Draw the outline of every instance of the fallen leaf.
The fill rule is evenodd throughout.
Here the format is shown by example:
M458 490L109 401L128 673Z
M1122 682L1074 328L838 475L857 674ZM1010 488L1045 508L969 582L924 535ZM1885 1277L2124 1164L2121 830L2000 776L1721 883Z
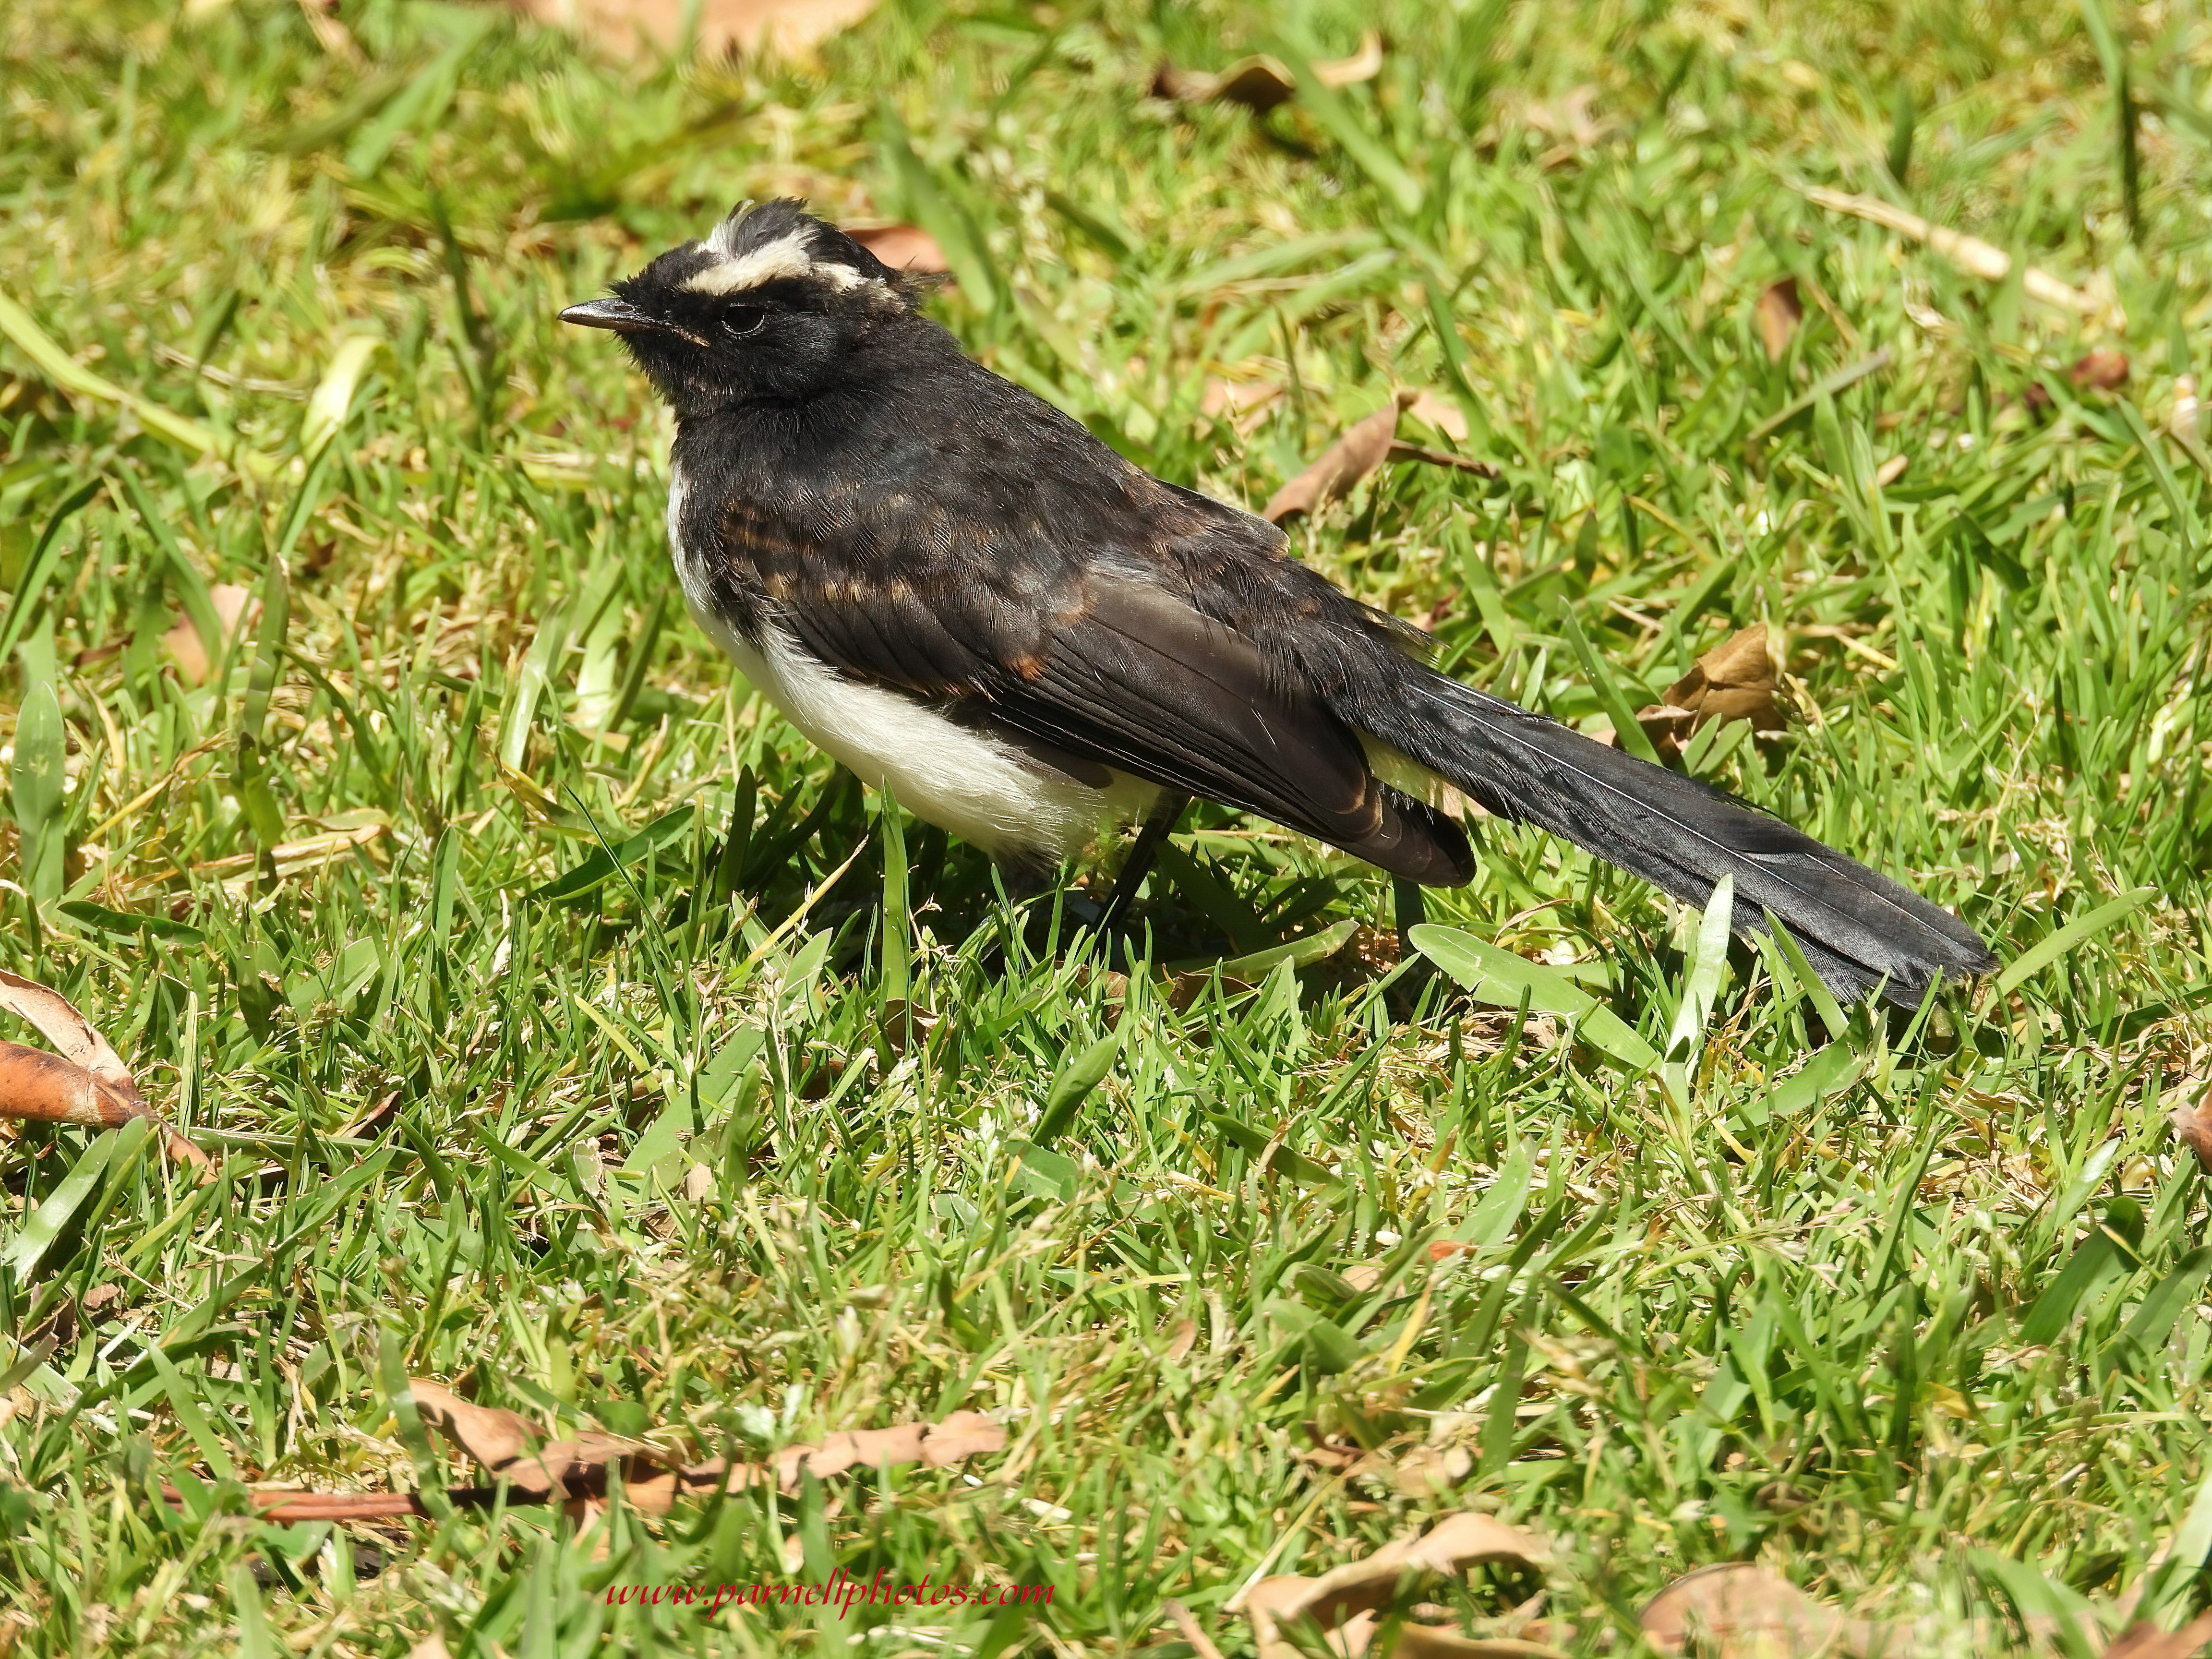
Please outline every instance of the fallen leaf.
M1765 287L1757 301L1756 319L1763 346L1771 362L1780 362L1804 314L1795 276L1784 277Z
M1465 412L1456 402L1443 398L1431 390L1419 391L1407 408L1407 412L1414 418L1425 422L1457 442L1465 442L1470 433Z
M1264 54L1246 58L1214 74L1182 70L1169 63L1160 64L1149 88L1151 95L1183 105L1212 102L1237 103L1255 113L1264 113L1292 100L1297 91L1295 75L1279 59ZM1310 65L1316 82L1332 89L1372 79L1379 71L1383 57L1380 34L1372 29L1364 33L1358 50L1347 58L1315 61Z
M176 662L179 675L193 685L204 684L213 669L204 642L190 618L181 618L163 634L163 642ZM252 625L252 594L250 589L233 584L217 582L209 587L209 599L221 626L220 631L225 644L236 638L242 626Z
M770 1482L795 1492L806 1472L823 1479L852 1468L917 1462L938 1468L1004 1449L1006 1431L979 1413L956 1412L937 1425L916 1423L831 1435L823 1443L787 1446L769 1463L733 1462L722 1457L680 1467L636 1439L596 1431L555 1440L520 1413L476 1405L435 1382L410 1378L408 1386L421 1419L499 1480L495 1485L452 1488L445 1496L454 1507L481 1508L493 1504L560 1503L581 1527L604 1510L611 1470L618 1472L629 1505L645 1513L665 1513L678 1495L739 1490ZM431 1513L419 1494L410 1492L346 1493L270 1488L250 1494L263 1517L274 1522L388 1518ZM163 1487L165 1498L182 1503L173 1487Z
M0 969L0 1006L24 1018L66 1058L136 1103L140 1093L130 1072L106 1041L73 1005L48 987Z
M479 1407L434 1382L411 1378L408 1387L419 1415L426 1425L447 1437L474 1461L495 1473L518 1459L532 1443L545 1442L550 1437L529 1419L510 1410Z
M1180 1363L1188 1357L1196 1345L1198 1327L1194 1320L1186 1317L1178 1321L1171 1328L1164 1357L1172 1363Z
M925 1430L922 1460L926 1467L943 1468L975 1455L994 1453L1003 1449L1007 1437L1004 1427L978 1412L956 1412L932 1429Z
M2075 386L2084 389L2106 391L2117 390L2126 384L2130 372L2130 360L2124 353L2110 349L2096 349L2085 354L2069 368L2069 378Z
M434 1631L412 1645L409 1652L409 1659L449 1659L449 1650L440 1632Z
M927 232L909 224L895 225L847 230L848 234L892 269L918 275L946 275L951 270L939 243Z
M876 0L699 0L696 11L696 47L704 55L799 55L829 36L855 23L872 9ZM509 0L514 9L536 21L578 33L620 55L634 57L671 51L678 44L690 9L684 0Z
M2147 1622L2134 1623L2120 1632L2106 1650L2103 1659L2190 1659L2212 1641L2212 1611L2206 1611L2177 1632L2166 1632Z
M1390 453L1400 412L1413 400L1414 393L1401 391L1380 410L1355 424L1337 439L1316 460L1275 492L1263 509L1261 517L1279 524L1291 516L1314 512L1346 494L1379 467Z
M167 1126L147 1107L132 1075L107 1042L73 1005L47 986L0 970L0 1006L24 1018L59 1050L58 1054L9 1042L0 1042L0 1117L114 1129L142 1118L161 1132L170 1156L213 1173L207 1154Z
M1661 702L1638 711L1637 719L1662 757L1674 757L1692 732L1709 722L1748 720L1759 732L1779 731L1786 724L1778 696L1779 682L1765 626L1757 624L1740 630L1698 658L1689 672L1668 689Z
M1527 1569L1544 1566L1549 1555L1537 1540L1488 1515L1462 1511L1447 1516L1422 1537L1389 1543L1365 1558L1316 1577L1278 1574L1255 1583L1241 1598L1243 1609L1251 1620L1259 1659L1290 1659L1299 1650L1281 1635L1283 1626L1310 1619L1326 1632L1358 1637L1360 1646L1341 1645L1339 1650L1356 1655L1372 1637L1372 1628L1355 1629L1360 1616L1387 1607L1410 1574L1453 1576L1481 1563L1504 1562ZM1421 1651L1407 1644L1408 1632L1419 1628L1431 1643L1468 1640L1446 1627L1402 1626L1396 1653ZM1468 1650L1431 1644L1425 1651L1439 1655Z
M1149 88L1150 95L1183 106L1218 101L1237 103L1256 113L1264 113L1292 99L1297 85L1290 70L1278 59L1263 55L1241 60L1218 74L1182 70L1165 61L1160 64Z
M2212 1175L2212 1090L2193 1103L2185 1099L2170 1111L2170 1121L2179 1139L2195 1154L2205 1172Z
M1863 1627L1811 1597L1772 1571L1751 1564L1732 1563L1698 1570L1676 1581L1652 1600L1639 1614L1639 1625L1653 1646L1666 1654L1685 1654L1695 1641L1720 1659L1808 1659L1843 1650L1863 1651Z

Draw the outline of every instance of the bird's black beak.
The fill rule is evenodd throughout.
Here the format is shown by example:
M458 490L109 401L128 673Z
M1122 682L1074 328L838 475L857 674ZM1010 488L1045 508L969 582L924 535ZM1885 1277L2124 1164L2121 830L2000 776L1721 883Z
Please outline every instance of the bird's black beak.
M658 334L680 339L703 349L707 342L686 328L616 297L584 302L571 306L558 313L562 321L628 334Z

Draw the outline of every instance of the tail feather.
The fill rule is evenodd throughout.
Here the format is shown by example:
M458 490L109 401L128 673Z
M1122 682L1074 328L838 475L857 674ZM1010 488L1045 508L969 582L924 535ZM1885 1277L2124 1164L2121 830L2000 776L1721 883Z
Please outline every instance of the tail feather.
M1404 682L1346 717L1462 788L1492 812L1547 830L1691 902L1704 903L1722 875L1735 877L1736 932L1765 933L1768 912L1780 920L1826 985L1852 999L1879 985L1891 1002L1915 1006L1930 983L1987 972L1996 961L1980 936L1954 915L1768 814L1695 780L1638 759L1535 714L1411 664Z

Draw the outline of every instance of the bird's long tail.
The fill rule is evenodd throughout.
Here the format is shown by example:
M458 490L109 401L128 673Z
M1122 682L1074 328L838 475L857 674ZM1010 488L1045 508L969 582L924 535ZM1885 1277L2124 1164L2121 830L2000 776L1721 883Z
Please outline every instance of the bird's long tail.
M1891 1002L1915 1007L1931 982L1981 974L1996 964L1986 943L1955 916L1773 817L1697 781L1623 753L1552 720L1413 664L1386 698L1364 699L1353 717L1366 730L1456 785L1492 812L1540 826L1691 902L1705 903L1722 875L1735 877L1736 932L1765 933L1766 912L1778 918L1831 990L1852 1000L1879 985Z

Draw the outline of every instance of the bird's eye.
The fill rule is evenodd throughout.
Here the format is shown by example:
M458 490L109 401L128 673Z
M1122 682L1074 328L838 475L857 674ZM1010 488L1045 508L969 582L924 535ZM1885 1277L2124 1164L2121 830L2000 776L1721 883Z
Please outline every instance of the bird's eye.
M743 338L757 333L764 326L767 313L765 308L755 306L737 306L726 312L722 319L722 327L732 337Z

